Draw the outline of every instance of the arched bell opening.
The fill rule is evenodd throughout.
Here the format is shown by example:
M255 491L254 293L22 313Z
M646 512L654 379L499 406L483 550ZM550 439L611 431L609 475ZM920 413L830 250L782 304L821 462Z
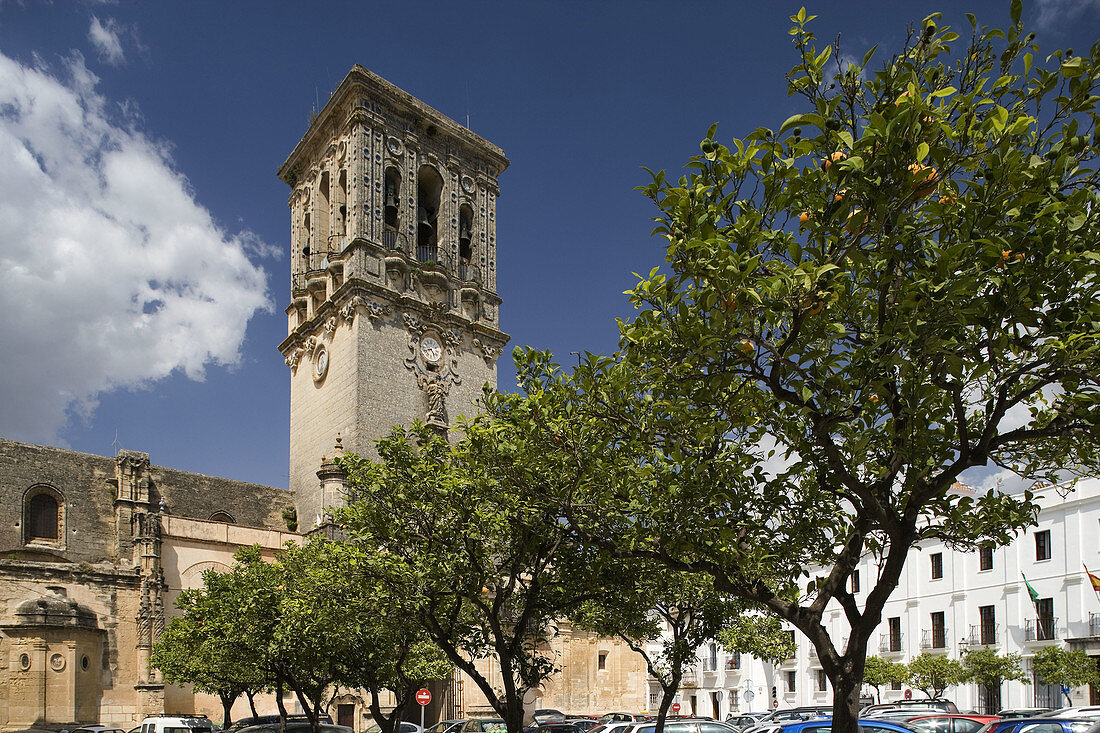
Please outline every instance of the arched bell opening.
M438 217L443 180L439 173L432 166L423 166L420 170L417 183L417 260L421 262L438 261L437 243L438 239Z

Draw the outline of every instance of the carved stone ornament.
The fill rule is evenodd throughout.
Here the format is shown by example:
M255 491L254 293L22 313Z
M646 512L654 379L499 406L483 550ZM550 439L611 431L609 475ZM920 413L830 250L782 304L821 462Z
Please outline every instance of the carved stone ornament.
M418 318L406 312L403 316L403 321L411 336L418 340L422 334L424 329L423 326Z
M320 345L317 349L314 361L313 378L315 382L319 382L323 380L327 373L329 366L329 354L324 345Z
M337 326L337 320L335 316L328 318L325 324L325 330L327 334L331 335L335 333Z
M312 357L314 351L318 345L319 342L316 336L311 336L305 341L304 348L305 356Z
M501 348L483 342L476 337L473 341L473 345L481 351L483 359L485 360L487 364L497 358L501 352Z
M464 192L468 194L473 194L475 189L475 184L473 179L469 176L464 175L461 179L461 186Z
M344 305L340 312L341 319L349 325L353 323L356 313L358 307L366 305L364 299L360 296L355 296Z
M428 304L429 316L432 320L439 321L448 309L446 302L432 302Z
M385 305L374 302L367 303L367 315L372 323L382 320L389 315L389 307Z
M417 379L418 386L426 393L427 401L426 422L434 427L443 428L447 427L446 399L449 393L450 384L447 378L439 374L418 374Z
M391 155L398 156L402 156L404 148L401 141L392 136L387 139L387 149Z
M426 397L426 423L440 429L447 429L446 401L451 384L462 384L458 369L457 352L462 339L455 331L439 329L435 326L427 326L416 316L406 313L403 318L409 337L408 347L411 354L405 359L405 366L414 373L418 385ZM447 348L440 344L439 340L443 341Z
M303 349L299 348L295 348L285 359L286 364L292 371L296 371L299 363L303 355Z
M494 321L496 317L496 307L492 304L486 302L483 306L482 311L484 318L489 321Z
M460 334L453 330L447 330L442 332L441 336L444 343L452 350L458 350L462 344L462 339Z

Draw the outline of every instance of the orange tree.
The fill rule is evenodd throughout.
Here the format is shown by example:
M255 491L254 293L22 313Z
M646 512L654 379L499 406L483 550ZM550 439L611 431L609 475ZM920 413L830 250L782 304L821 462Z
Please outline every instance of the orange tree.
M968 468L998 466L1049 480L1098 472L1100 295L1094 130L1100 43L1083 56L1059 51L1044 59L1022 24L1017 0L1007 29L972 26L965 41L930 15L895 54L876 64L870 51L857 66L836 64L834 47L819 48L802 9L790 30L801 60L788 77L790 93L803 100L803 110L778 126L722 143L713 127L678 181L657 173L643 191L658 206L656 233L667 240L667 260L628 292L639 313L621 326L621 350L613 357L590 356L566 373L541 352L516 352L521 394L492 396L487 416L546 450L568 455L569 490L548 498L579 538L625 556L645 557L712 577L716 591L743 598L788 622L811 641L834 690L834 731L854 732L868 644L913 546L931 538L963 550L1006 541L1035 518L1031 494L967 493L952 489ZM850 592L852 571L865 555L878 563L859 600ZM840 608L846 629L826 627L829 608Z

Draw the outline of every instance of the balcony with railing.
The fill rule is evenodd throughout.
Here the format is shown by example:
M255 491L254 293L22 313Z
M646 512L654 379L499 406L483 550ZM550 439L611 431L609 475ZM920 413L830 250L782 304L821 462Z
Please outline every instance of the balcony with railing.
M882 634L880 635L879 652L885 654L898 654L902 652L903 642L903 634L899 631Z
M933 651L938 650L946 650L947 646L947 633L946 628L935 628L931 629L926 629L922 630L922 638L920 644L920 649Z
M998 644L998 624L978 624L969 626L969 633L961 640L961 644L968 646L992 646Z
M1096 636L1100 636L1100 613L1090 612L1089 621L1089 635L1094 637Z
M1025 623L1025 641L1051 641L1056 639L1057 618L1052 617L1041 617L1034 619L1027 619Z

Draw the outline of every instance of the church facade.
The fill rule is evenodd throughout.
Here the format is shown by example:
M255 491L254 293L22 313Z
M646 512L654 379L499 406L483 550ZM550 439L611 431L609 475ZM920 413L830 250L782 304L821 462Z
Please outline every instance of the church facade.
M0 731L98 722L128 729L148 714L220 712L217 699L165 684L147 661L182 589L199 585L204 569L228 567L237 547L257 544L270 553L324 524L327 509L344 501L343 476L331 458L345 450L372 457L374 440L395 425L420 420L445 433L456 416L473 412L484 384L496 385L496 361L509 339L500 329L496 228L498 177L509 163L499 148L358 65L343 80L278 172L289 186L291 275L287 338L278 346L290 374L290 491L154 466L147 454L128 450L106 457L0 439L0 498L9 520L0 530ZM566 629L554 643L564 671L542 690L538 705L577 713L645 707L644 666L623 644ZM455 678L428 715L489 713L471 682ZM359 731L370 721L362 700L350 693L336 701L333 717ZM247 714L240 700L235 715Z

